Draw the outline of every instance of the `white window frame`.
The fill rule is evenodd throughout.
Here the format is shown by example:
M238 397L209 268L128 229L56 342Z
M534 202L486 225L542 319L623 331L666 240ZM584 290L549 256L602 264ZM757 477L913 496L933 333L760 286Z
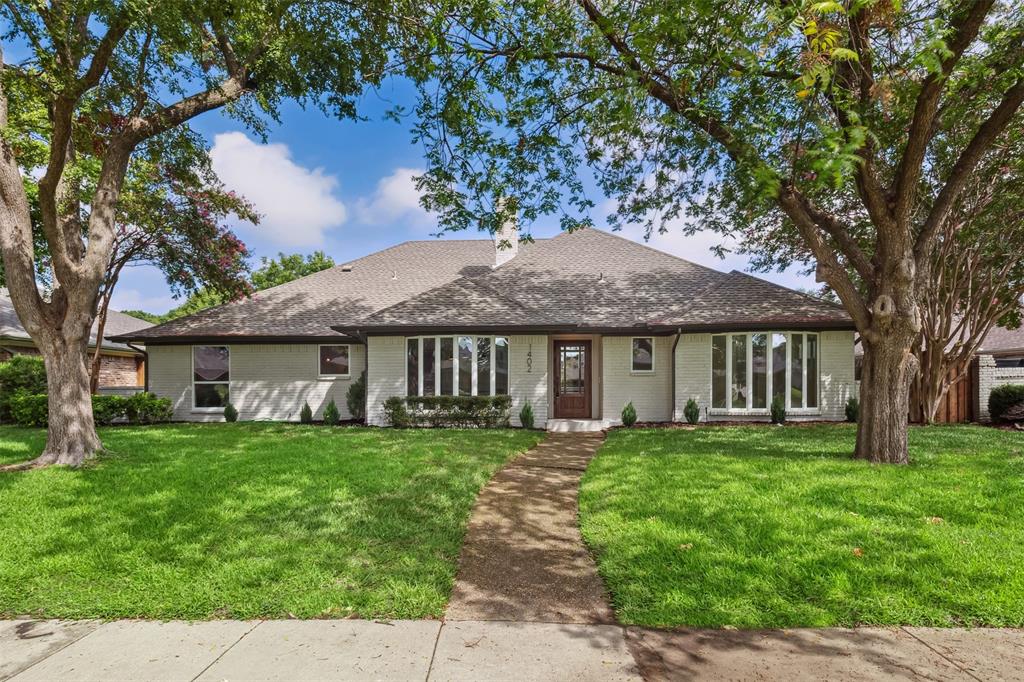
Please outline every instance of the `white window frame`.
M330 381L340 379L347 379L351 378L352 355L351 349L353 344L340 343L342 344L327 343L317 345L315 361L316 363L315 371L319 380ZM348 373L342 374L325 374L321 372L320 363L320 355L322 347L346 347L349 361L349 369Z
M708 342L709 364L709 390L713 391L714 374L713 357L713 337L726 336L725 380L726 408L709 408L711 414L723 415L732 414L766 415L770 413L773 391L773 335L784 335L786 344L786 358L785 387L785 408L787 412L799 415L815 415L821 413L821 333L816 331L753 330L715 333L710 334ZM793 369L792 354L792 337L796 333L804 336L801 371L803 379L802 397L805 403L807 394L807 371L808 349L807 336L817 336L818 367L817 376L813 378L817 383L818 407L792 407L791 402L791 378ZM747 389L747 406L743 408L732 407L732 374L733 336L747 336L746 349L747 368L746 373ZM753 347L752 338L754 334L767 334L766 380L767 408L753 408ZM709 393L709 399L713 404L713 393Z
M630 373L636 375L651 375L656 373L656 337L652 336L630 336L629 353ZM639 370L634 367L633 363L634 359L633 348L633 342L638 339L649 339L651 343L651 368Z
M232 368L232 356L233 354L231 345L214 343L210 344L194 344L190 346L190 365L191 411L197 413L222 413L225 407L196 407L196 392L195 388L196 384L228 384L228 403L231 404L232 382L233 371ZM228 381L195 381L195 349L199 347L225 347L228 351Z
M471 339L471 396L478 396L478 338L489 338L491 355L489 384L490 388L489 396L496 396L496 350L495 338L506 338L509 355L509 395L511 391L511 337L503 334L492 335L482 334L460 333L461 334L415 336L405 337L405 344L403 348L403 356L405 360L404 375L404 395L408 396L409 383L408 372L408 341L417 340L418 375L417 380L419 397L424 396L424 364L423 341L426 337L435 339L434 358L435 371L434 382L434 396L440 396L441 384L440 357L441 339L448 338L453 339L453 360L452 375L454 396L459 396L459 339L466 337Z

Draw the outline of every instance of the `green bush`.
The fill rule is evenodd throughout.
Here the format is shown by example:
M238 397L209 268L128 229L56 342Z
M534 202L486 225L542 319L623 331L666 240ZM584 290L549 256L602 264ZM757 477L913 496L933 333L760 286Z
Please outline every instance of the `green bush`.
M780 395L775 397L772 401L770 408L771 422L775 424L783 424L786 420L786 414L784 397Z
M324 409L323 418L324 424L328 426L335 426L339 424L340 420L340 412L333 398Z
M135 394L127 398L126 411L126 416L129 422L134 425L169 422L174 414L171 400L167 398L161 398L151 393L144 392Z
M993 421L1002 421L1008 409L1024 402L1024 384L1005 384L993 388L989 396L988 402L989 412Z
M534 427L535 415L531 404L528 400L521 409L519 416L522 428L527 429L533 429Z
M346 401L349 412L354 420L363 420L365 416L366 375L364 370L357 380L352 383L347 390Z
M19 425L41 427L46 426L48 422L48 396L44 394L29 394L19 390L10 400L11 419Z
M300 411L300 422L304 424L311 424L313 421L313 414L308 402L304 402L303 406Z
M845 411L846 421L849 422L856 423L859 418L859 400L855 397L849 397L845 406Z
M629 427L633 426L637 420L637 414L634 406L632 402L629 402L623 409L621 415L621 419L624 426Z
M116 395L92 395L93 418L96 425L110 425L115 421L126 417L128 403L128 399L122 396Z
M509 396L413 396L408 398L394 397L387 399L384 403L386 421L393 426L398 427L428 426L433 427L474 427L485 428L508 427L512 400Z
M687 402L684 408L684 414L686 421L693 426L699 422L700 412L697 401L691 398Z
M22 355L15 355L8 360L0 364L0 422L12 421L11 402L16 394L21 393L32 395L38 395L47 393L47 387L45 367L42 359L38 356Z
M226 422L232 423L233 422L237 422L239 415L238 411L230 402L225 406L223 414Z

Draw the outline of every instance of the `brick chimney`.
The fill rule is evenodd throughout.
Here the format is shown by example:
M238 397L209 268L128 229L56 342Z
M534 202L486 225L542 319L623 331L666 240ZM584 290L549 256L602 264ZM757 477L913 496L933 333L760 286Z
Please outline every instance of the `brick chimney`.
M498 267L514 258L518 252L519 242L517 221L514 211L511 216L505 219L495 234L495 263L494 267ZM510 204L514 207L515 203L503 198L499 204L499 211Z

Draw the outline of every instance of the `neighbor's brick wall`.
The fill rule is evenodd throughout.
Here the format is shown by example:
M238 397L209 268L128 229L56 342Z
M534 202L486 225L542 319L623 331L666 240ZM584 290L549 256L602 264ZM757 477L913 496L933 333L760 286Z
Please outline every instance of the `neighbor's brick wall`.
M139 365L141 361L132 356L101 355L99 378L99 387L134 387L141 386L143 382L139 379Z
M631 401L637 413L638 422L658 422L671 420L672 414L671 396L672 354L672 345L675 337L654 337L654 373L632 373L632 336L605 336L602 340L603 403L601 413L605 419L617 424L621 423L621 411Z
M987 422L991 421L988 405L989 395L994 387L1005 384L1024 384L1024 367L996 367L994 356L983 354L977 356L977 393L975 397L975 411L978 421Z

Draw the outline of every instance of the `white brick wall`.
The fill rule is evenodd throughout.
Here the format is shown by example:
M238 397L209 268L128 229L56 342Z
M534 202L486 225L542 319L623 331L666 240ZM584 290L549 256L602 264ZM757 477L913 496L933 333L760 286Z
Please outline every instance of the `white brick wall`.
M509 337L510 349L510 394L513 398L512 411L512 423L520 427L519 412L527 400L532 403L535 419L534 424L535 428L544 428L548 417L548 394L549 390L548 357L548 337L543 335L515 335Z
M854 368L854 333L850 331L829 331L820 333L820 359L821 369L820 400L821 410L819 418L840 421L845 420L845 405L848 398L857 395Z
M638 421L667 421L671 419L671 350L674 337L654 337L655 373L631 373L632 337L624 336L605 336L602 340L602 402L601 415L614 423L621 423L621 410L631 401L637 412Z
M1024 384L1024 367L996 367L994 357L990 355L977 355L977 390L975 410L978 421L987 422L991 421L988 405L989 396L993 388L1005 384Z
M701 420L705 420L705 409L711 405L711 388L710 384L711 368L711 334L682 334L676 347L676 388L674 420L684 421L683 410L689 398L696 400L701 412Z
M316 419L321 418L324 409L331 399L335 400L343 419L350 418L346 402L347 387L361 374L364 364L364 347L355 343L350 346L351 378L318 379L318 346L314 344L229 344L231 369L230 400L238 410L240 420L270 420L297 421L303 401L308 401ZM192 410L191 345L151 346L149 350L150 391L173 400L174 419L184 421L222 421L220 412L198 412Z
M386 426L383 403L388 397L406 395L406 371L405 336L387 336L385 337L369 337L367 346L369 361L367 373L367 424L379 426Z

